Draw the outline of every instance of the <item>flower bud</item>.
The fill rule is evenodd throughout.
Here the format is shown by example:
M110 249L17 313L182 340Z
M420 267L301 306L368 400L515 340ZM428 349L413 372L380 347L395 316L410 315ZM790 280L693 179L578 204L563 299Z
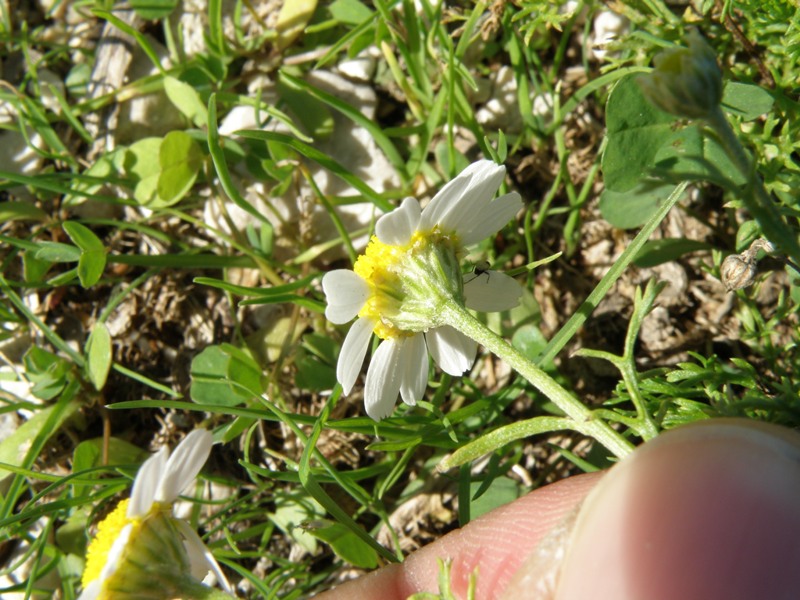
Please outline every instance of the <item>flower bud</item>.
M660 109L673 115L694 119L707 117L719 106L722 96L722 75L713 50L696 30L691 30L687 36L688 48L676 48L667 50L657 55L654 60L654 69L650 74L640 77L638 81L646 98Z

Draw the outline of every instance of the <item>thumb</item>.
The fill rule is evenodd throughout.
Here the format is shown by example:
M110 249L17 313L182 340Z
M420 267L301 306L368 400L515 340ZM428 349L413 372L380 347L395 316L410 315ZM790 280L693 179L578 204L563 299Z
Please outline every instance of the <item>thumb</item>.
M677 599L728 600L760 598L795 598L800 585L800 511L796 510L800 491L800 435L780 427L736 420L715 420L671 431L644 445L612 469L587 496L578 513L547 538L515 574L502 597L517 600L529 598L567 600L591 598L621 600L670 600ZM543 593L541 584L549 578L555 583Z

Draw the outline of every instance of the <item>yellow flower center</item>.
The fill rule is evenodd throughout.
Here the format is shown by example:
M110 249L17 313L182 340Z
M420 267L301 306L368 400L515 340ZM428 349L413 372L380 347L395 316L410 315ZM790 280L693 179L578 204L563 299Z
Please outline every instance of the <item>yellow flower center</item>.
M98 524L97 534L88 547L85 568L82 579L82 584L84 588L91 582L98 578L106 562L111 549L124 527L132 522L127 516L128 498L120 502L115 509Z
M376 235L372 237L363 255L359 256L354 266L354 272L369 284L370 294L358 315L374 322L374 333L382 339L387 339L407 337L436 325L435 313L442 300L442 293L449 297L459 292L461 284L460 273L455 252L459 245L458 237L454 233L444 234L436 225L431 231L415 231L408 242L402 245L391 245L380 241Z
M358 315L369 318L377 322L373 332L382 339L402 337L412 335L413 332L401 330L390 321L400 308L405 295L402 279L398 274L404 263L417 251L428 242L427 235L416 231L406 245L392 245L381 242L376 235L372 237L364 253L357 260L354 266L354 272L367 282L370 287L371 293Z

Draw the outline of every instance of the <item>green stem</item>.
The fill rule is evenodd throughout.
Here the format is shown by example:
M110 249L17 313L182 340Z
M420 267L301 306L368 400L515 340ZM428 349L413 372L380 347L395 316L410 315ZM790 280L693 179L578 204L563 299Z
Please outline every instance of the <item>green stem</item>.
M441 314L445 322L485 347L490 351L501 358L562 410L574 423L574 428L598 441L617 457L622 458L633 450L634 446L620 434L603 421L595 417L592 412L557 382L534 364L520 352L484 325L465 309L454 302L446 302Z
M588 318L624 271L633 261L653 233L672 208L683 195L688 182L682 182L676 186L667 199L661 205L619 257L590 294L577 310L549 342L537 360L537 364L546 364L556 356Z
M765 236L790 256L795 263L800 262L800 246L795 236L782 219L774 201L766 189L751 160L724 114L721 107L717 106L705 120L709 126L719 138L726 153L739 171L748 179L749 183L742 191L742 198L748 210L758 222Z

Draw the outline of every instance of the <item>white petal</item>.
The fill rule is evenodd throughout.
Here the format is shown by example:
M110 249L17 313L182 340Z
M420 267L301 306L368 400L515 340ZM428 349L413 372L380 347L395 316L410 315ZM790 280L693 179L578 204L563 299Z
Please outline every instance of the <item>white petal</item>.
M351 327L344 341L337 364L337 379L342 386L344 395L349 394L359 374L371 338L375 323L372 319L364 318L359 318Z
M482 312L494 312L508 310L518 305L522 294L522 288L516 280L504 273L489 270L477 275L472 275L470 280L464 284L464 296L466 308Z
M446 185L432 200L422 213L420 229L428 230L438 223L444 231L455 231L462 234L457 225L465 212L473 213L481 203L488 203L501 185L505 174L505 167L488 160L482 160L473 163Z
M117 569L129 542L133 529L133 524L129 523L123 527L109 550L105 563L97 579L101 583L114 574Z
M160 482L164 475L169 454L167 447L162 447L158 452L147 459L140 468L135 478L126 514L128 518L134 518L146 515L152 506Z
M422 334L417 334L402 341L399 370L402 374L400 392L402 400L407 404L412 406L423 397L427 384L429 366L427 348Z
M155 501L162 503L173 503L181 492L196 478L209 456L213 441L212 434L204 429L195 429L185 437L175 449L166 466L165 471L155 495Z
M394 408L400 389L402 376L398 369L398 365L400 346L394 340L388 339L381 343L371 359L366 378L365 387L365 410L372 419L378 421L390 415Z
M83 590L77 600L97 600L102 590L102 586L103 582L98 578L89 583Z
M192 575L196 578L202 581L207 575L209 570L213 572L220 584L227 593L233 595L234 591L221 568L212 553L195 531L186 522L181 519L174 519L173 522L178 528L184 538L184 544L189 558Z
M356 316L363 306L370 294L369 284L353 271L342 269L326 272L322 280L322 287L328 302L325 313L328 320L336 324L343 324L348 322Z
M477 351L477 343L452 327L446 325L426 332L426 337L428 348L434 360L442 370L451 375L457 376L462 374L469 369L474 361Z
M523 206L520 195L514 191L492 201L481 204L477 210L464 214L464 218L459 220L456 229L460 236L462 245L466 246L476 243L494 234L498 231L516 215Z
M391 245L404 245L408 243L419 225L421 209L418 201L414 198L406 197L402 202L400 206L391 212L383 216L377 221L375 229L377 236L381 242Z
M420 226L420 230L425 231L432 229L435 225L439 224L447 215L451 211L457 206L460 198L462 198L469 184L469 178L462 177L463 173L446 184L434 197L423 210L421 214Z

